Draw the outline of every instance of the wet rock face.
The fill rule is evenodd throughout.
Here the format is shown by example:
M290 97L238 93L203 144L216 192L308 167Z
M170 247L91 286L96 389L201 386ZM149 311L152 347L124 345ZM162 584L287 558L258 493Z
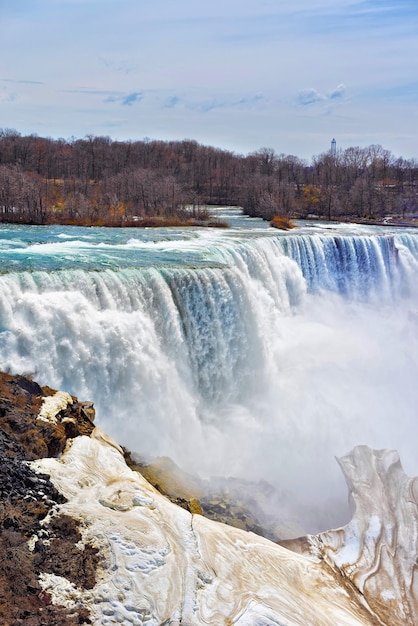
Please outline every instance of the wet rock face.
M57 456L65 449L68 438L90 433L93 429L94 410L91 403L80 403L75 399L58 413L55 421L40 420L39 415L45 397L52 397L56 392L46 387L42 388L35 382L27 378L0 373L0 555L0 623L4 626L19 626L89 624L89 615L86 609L72 610L62 607L53 606L49 594L43 591L39 583L39 573L46 572L64 576L84 588L90 588L94 583L97 560L97 550L86 545L83 550L76 546L81 537L74 519L61 515L53 517L54 507L65 502L65 498L55 488L47 475L36 473L30 468L28 461L49 456Z

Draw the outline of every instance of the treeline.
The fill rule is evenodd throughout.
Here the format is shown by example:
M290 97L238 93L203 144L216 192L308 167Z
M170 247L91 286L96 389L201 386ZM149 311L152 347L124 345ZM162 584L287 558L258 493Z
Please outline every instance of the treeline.
M408 218L418 213L418 161L395 157L378 144L366 148L352 147L334 154L327 152L313 158L310 163L291 155L277 154L267 147L245 156L203 145L191 140L175 141L114 141L107 137L86 136L82 139L60 139L42 138L35 135L23 136L15 130L3 129L0 133L0 222L53 223L136 225L143 223L172 223L208 220L207 205L240 205L248 215L271 219L275 214L301 218L313 215L329 219L353 218L378 219L390 214Z

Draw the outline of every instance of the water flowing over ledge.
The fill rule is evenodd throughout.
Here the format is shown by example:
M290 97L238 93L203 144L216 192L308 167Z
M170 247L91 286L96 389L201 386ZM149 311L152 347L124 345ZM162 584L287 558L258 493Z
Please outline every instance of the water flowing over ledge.
M203 473L266 480L295 494L291 513L309 521L305 530L313 532L345 522L349 513L340 498L341 482L332 459L362 441L374 447L398 447L408 468L418 473L412 441L416 432L414 408L418 402L416 379L418 374L417 295L418 239L416 232L347 226L305 227L287 234L272 232L255 220L246 220L243 227L223 232L164 230L125 233L108 229L41 229L9 228L1 241L0 310L0 368L13 372L34 372L39 381L95 401L99 424L120 441L146 455L168 455L187 470ZM310 499L310 515L303 503Z

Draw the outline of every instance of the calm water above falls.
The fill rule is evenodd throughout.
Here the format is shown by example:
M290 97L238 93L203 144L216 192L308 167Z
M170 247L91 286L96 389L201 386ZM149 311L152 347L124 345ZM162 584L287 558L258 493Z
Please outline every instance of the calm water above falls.
M188 471L267 480L305 502L318 500L322 513L312 511L307 530L343 521L345 492L334 457L361 443L399 449L407 472L418 474L415 445L418 428L418 231L347 225L309 224L286 234L270 228L262 221L242 217L237 210L220 210L231 221L231 229L126 229L0 226L0 368L14 372L33 372L39 381L94 401L98 411L97 422L129 448L147 455L169 455ZM282 505L292 515L292 497Z

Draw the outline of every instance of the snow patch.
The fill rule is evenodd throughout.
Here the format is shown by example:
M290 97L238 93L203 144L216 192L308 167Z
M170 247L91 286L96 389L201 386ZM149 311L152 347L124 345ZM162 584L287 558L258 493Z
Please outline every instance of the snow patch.
M259 536L209 520L199 515L192 516L189 512L171 503L148 484L142 476L128 468L115 443L97 428L90 437L77 437L59 459L47 458L32 462L32 467L49 474L54 484L68 500L59 507L61 513L73 516L82 522L83 540L99 548L101 559L94 589L83 592L64 579L42 574L43 587L52 595L53 601L72 607L80 602L89 608L94 626L105 626L119 623L133 626L187 623L191 626L236 623L242 626L281 625L304 626L320 622L322 626L370 626L369 618L354 596L338 592L340 585L329 570L311 559L294 553Z
M44 421L56 424L57 422L57 414L62 410L66 409L69 404L73 404L73 400L70 394L66 392L58 391L52 396L48 396L43 398L43 403L40 411L37 418Z
M72 609L79 607L81 604L85 604L87 599L86 594L87 593L80 590L66 578L50 573L41 573L39 577L39 581L42 588L45 591L51 596L51 600L54 605L63 606L67 608Z

